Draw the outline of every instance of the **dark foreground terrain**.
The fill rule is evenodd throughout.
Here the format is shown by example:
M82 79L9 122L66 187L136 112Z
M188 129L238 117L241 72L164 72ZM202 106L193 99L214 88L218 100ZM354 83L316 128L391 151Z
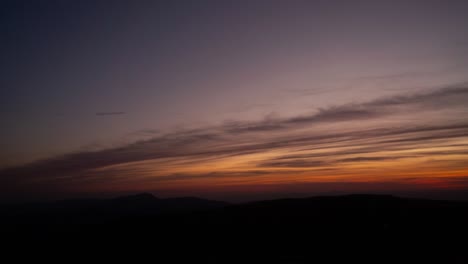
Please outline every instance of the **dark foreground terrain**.
M11 255L18 262L26 258L38 261L61 261L112 262L116 261L162 263L468 263L468 203L400 198L382 195L357 195L264 201L236 205L194 198L158 199L148 193L108 200L86 200L64 201L46 204L3 206L1 210L0 231L3 256Z

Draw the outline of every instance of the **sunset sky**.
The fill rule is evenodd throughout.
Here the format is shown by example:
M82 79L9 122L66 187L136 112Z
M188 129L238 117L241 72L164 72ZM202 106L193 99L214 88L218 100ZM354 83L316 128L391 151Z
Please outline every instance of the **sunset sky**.
M3 1L0 5L0 88L0 201L71 198L141 192L151 192L160 197L195 196L234 201L300 195L355 193L415 194L430 197L433 193L468 192L468 0L356 1L243 0L239 1L61 1L26 1Z

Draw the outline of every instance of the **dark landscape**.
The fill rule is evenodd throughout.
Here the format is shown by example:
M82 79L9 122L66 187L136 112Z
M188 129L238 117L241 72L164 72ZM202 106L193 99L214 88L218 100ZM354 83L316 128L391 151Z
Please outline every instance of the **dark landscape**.
M151 257L158 263L183 263L187 262L206 263L373 263L466 263L468 255L465 242L468 235L468 202L445 201L401 198L388 195L367 195L363 194L274 200L235 204L192 198L159 199L147 193L113 199L57 201L52 203L3 206L1 210L2 239L10 247L38 250L43 258L56 258L67 252L67 258L89 258L97 256L116 261L122 258L141 259Z

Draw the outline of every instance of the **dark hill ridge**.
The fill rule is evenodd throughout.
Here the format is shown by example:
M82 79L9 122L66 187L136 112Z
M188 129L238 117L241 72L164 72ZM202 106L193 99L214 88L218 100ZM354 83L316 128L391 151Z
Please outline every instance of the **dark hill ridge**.
M139 202L144 201L152 201L159 200L159 198L155 197L153 194L149 193L141 193L133 195L119 197L112 199L115 201L135 201Z
M11 217L16 218L28 218L28 220L35 221L42 217L57 217L63 219L68 218L75 223L80 219L87 218L96 218L96 220L115 218L124 216L128 217L142 215L156 215L170 213L185 213L195 211L211 210L229 205L228 203L219 201L207 200L193 197L173 198L161 199L156 197L149 193L142 193L133 195L119 197L111 199L86 199L64 200L48 203L27 204L14 206L8 206L4 207L1 213L5 218Z
M263 201L232 205L222 202L205 200L197 198L182 198L160 199L147 193L112 199L63 201L46 205L41 209L32 207L4 215L1 226L4 240L17 241L23 249L28 244L71 250L79 249L79 254L83 254L93 249L99 252L108 252L108 256L118 256L124 252L137 252L133 256L149 253L145 257L170 258L166 263L202 262L207 263L341 263L345 262L368 263L468 263L465 239L468 235L468 202L459 202L401 198L388 195L359 195L331 196Z
M356 195L334 196L326 196L306 198L284 199L254 202L232 206L224 208L222 216L227 220L232 219L254 225L258 224L263 227L269 224L274 226L284 224L291 225L291 229L298 227L298 232L304 232L303 226L313 222L316 227L307 227L307 231L319 228L313 232L322 232L326 230L333 232L340 230L344 232L350 232L361 227L363 231L373 230L381 232L389 232L393 229L406 230L410 232L428 230L444 232L462 226L468 222L468 202L447 201L401 198L389 195L371 195L360 194ZM441 226L441 230L436 229Z
M192 212L204 212L203 217L208 216L213 219L222 218L234 218L240 221L288 221L295 218L299 221L313 217L314 222L325 220L330 223L334 221L343 221L342 225L356 224L361 225L381 225L389 228L393 221L402 221L408 223L416 220L416 213L420 214L417 219L441 212L448 213L447 217L456 212L464 213L468 206L468 202L464 202L401 198L389 195L380 195L358 194L339 196L321 196L305 198L291 198L261 201L232 205L225 202L201 199L194 197L169 198L165 199L157 198L148 192L109 199L87 199L65 200L48 203L29 204L13 206L5 206L0 210L1 220L18 224L26 222L41 222L42 218L46 223L52 218L59 218L62 222L67 220L76 225L83 219L85 223L100 222L126 217L153 216L172 214L184 214ZM203 221L210 222L210 218ZM355 219L359 223L352 223ZM424 221L418 225L424 225Z
M330 210L337 209L348 209L364 208L371 210L375 209L376 210L396 208L409 208L413 207L418 208L427 206L440 208L447 207L463 207L468 205L468 202L464 201L456 201L434 200L426 199L404 198L390 195L352 194L351 195L335 196L320 196L304 198L289 198L251 202L238 205L241 208L264 208L262 209L273 208L278 209L282 208L291 210L298 209L306 209L304 208L315 209L325 208Z

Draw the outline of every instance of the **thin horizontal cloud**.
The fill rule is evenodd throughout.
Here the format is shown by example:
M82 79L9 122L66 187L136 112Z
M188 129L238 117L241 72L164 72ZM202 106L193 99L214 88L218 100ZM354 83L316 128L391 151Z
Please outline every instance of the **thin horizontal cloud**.
M378 109L372 109L368 107L361 105L348 105L344 106L336 107L332 107L325 109L319 109L318 113L308 116L295 117L290 119L285 122L291 124L309 123L318 122L336 122L354 120L358 120L374 118L380 117L389 113L382 111Z
M347 158L345 159L337 160L337 162L360 162L379 161L394 160L399 159L406 158L409 156L399 156L393 157L389 156L383 157L366 157L358 156L360 157Z
M248 170L246 171L216 171L205 173L177 173L166 175L162 177L155 177L150 181L155 182L171 181L186 180L202 179L213 178L229 178L250 177L261 176L275 173L275 171L261 170Z
M106 116L119 115L123 115L127 113L125 112L119 111L117 112L97 112L96 115L99 116Z
M286 167L301 168L318 167L322 166L327 165L327 163L323 161L313 160L305 160L295 159L297 160L277 161L271 161L259 164L260 167Z

